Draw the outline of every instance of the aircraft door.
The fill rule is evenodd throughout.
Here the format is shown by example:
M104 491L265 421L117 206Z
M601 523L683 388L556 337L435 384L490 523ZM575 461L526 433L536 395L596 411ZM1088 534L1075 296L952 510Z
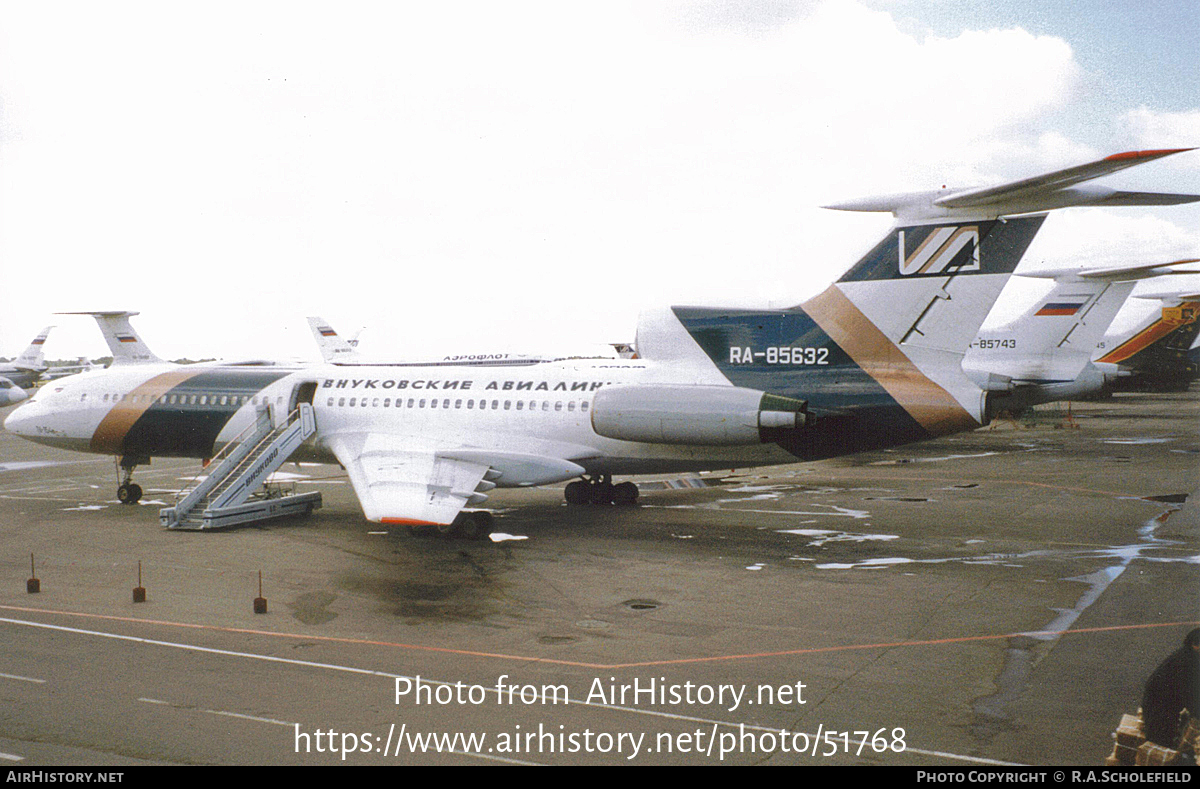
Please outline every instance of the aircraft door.
M289 412L294 411L302 402L313 406L318 383L314 381L307 381L299 384L294 388L289 407Z

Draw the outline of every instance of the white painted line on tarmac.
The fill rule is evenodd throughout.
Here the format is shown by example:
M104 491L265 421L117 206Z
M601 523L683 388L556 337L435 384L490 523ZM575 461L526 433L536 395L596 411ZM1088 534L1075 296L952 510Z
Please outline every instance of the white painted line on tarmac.
M13 675L4 673L0 673L0 678L3 678L40 684L44 684L47 680L43 679L31 678L17 675Z
M188 644L83 629L37 622L0 617L0 622L79 634L198 652L338 671L354 674L413 680L417 678L395 673L341 665L227 650ZM665 712L583 701L569 701L570 704L692 723L702 723L763 732L778 732L781 727L718 720ZM997 766L1027 766L1021 764L985 758L909 747L902 752ZM422 677L421 681L426 683L454 687L455 683ZM498 692L493 688L489 688L488 692Z
M193 711L277 725L293 728L299 725L297 723L227 711L201 708L188 705L176 704L168 701L143 697L139 697L137 701L158 705L169 706L175 709Z
M547 766L542 763L527 761L487 754L474 752L467 752L450 750L445 752L450 754L473 757L515 765L528 766Z
M296 723L238 713L217 710L201 709L201 712L217 715L260 722L294 728L301 724Z
M25 757L15 755L6 753L0 752L0 759L3 759L11 761L22 761Z

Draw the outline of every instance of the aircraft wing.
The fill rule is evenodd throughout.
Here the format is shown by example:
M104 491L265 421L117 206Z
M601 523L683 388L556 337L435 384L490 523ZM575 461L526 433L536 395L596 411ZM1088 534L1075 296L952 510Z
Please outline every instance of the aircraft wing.
M455 517L465 506L482 502L487 497L482 493L495 485L483 478L490 472L487 463L441 456L434 451L414 450L410 439L378 433L347 433L330 436L328 443L338 460L347 470L352 485L368 520L391 525L444 525L452 523Z

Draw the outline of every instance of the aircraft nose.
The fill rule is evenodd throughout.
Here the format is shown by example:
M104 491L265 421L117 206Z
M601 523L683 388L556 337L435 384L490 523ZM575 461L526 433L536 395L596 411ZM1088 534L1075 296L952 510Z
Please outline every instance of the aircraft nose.
M31 428L31 404L18 408L8 415L3 424L5 430L16 435L28 435ZM24 397L24 391L18 389Z

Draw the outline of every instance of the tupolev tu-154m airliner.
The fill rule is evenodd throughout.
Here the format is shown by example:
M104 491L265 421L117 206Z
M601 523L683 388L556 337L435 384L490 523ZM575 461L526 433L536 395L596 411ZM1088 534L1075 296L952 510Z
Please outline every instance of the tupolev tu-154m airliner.
M1083 182L1188 149L1131 152L997 186L876 196L827 207L842 210L891 212L897 220L884 238L824 292L792 308L769 310L675 307L641 316L636 337L637 358L542 360L491 366L485 359L404 365L328 364L308 366L166 364L149 353L122 313L107 313L113 366L55 381L5 419L8 431L51 446L117 456L124 471L117 498L135 502L141 491L132 480L133 470L154 456L210 458L271 408L283 414L306 409L313 427L288 459L342 464L368 520L387 524L430 525L477 534L483 515L470 511L493 488L535 486L573 480L564 491L570 503L633 503L638 489L631 483L612 484L613 475L761 466L819 459L888 447L977 428L988 421L990 392L963 372L963 355L1050 210L1074 206L1166 205L1198 201L1200 196L1124 191Z

